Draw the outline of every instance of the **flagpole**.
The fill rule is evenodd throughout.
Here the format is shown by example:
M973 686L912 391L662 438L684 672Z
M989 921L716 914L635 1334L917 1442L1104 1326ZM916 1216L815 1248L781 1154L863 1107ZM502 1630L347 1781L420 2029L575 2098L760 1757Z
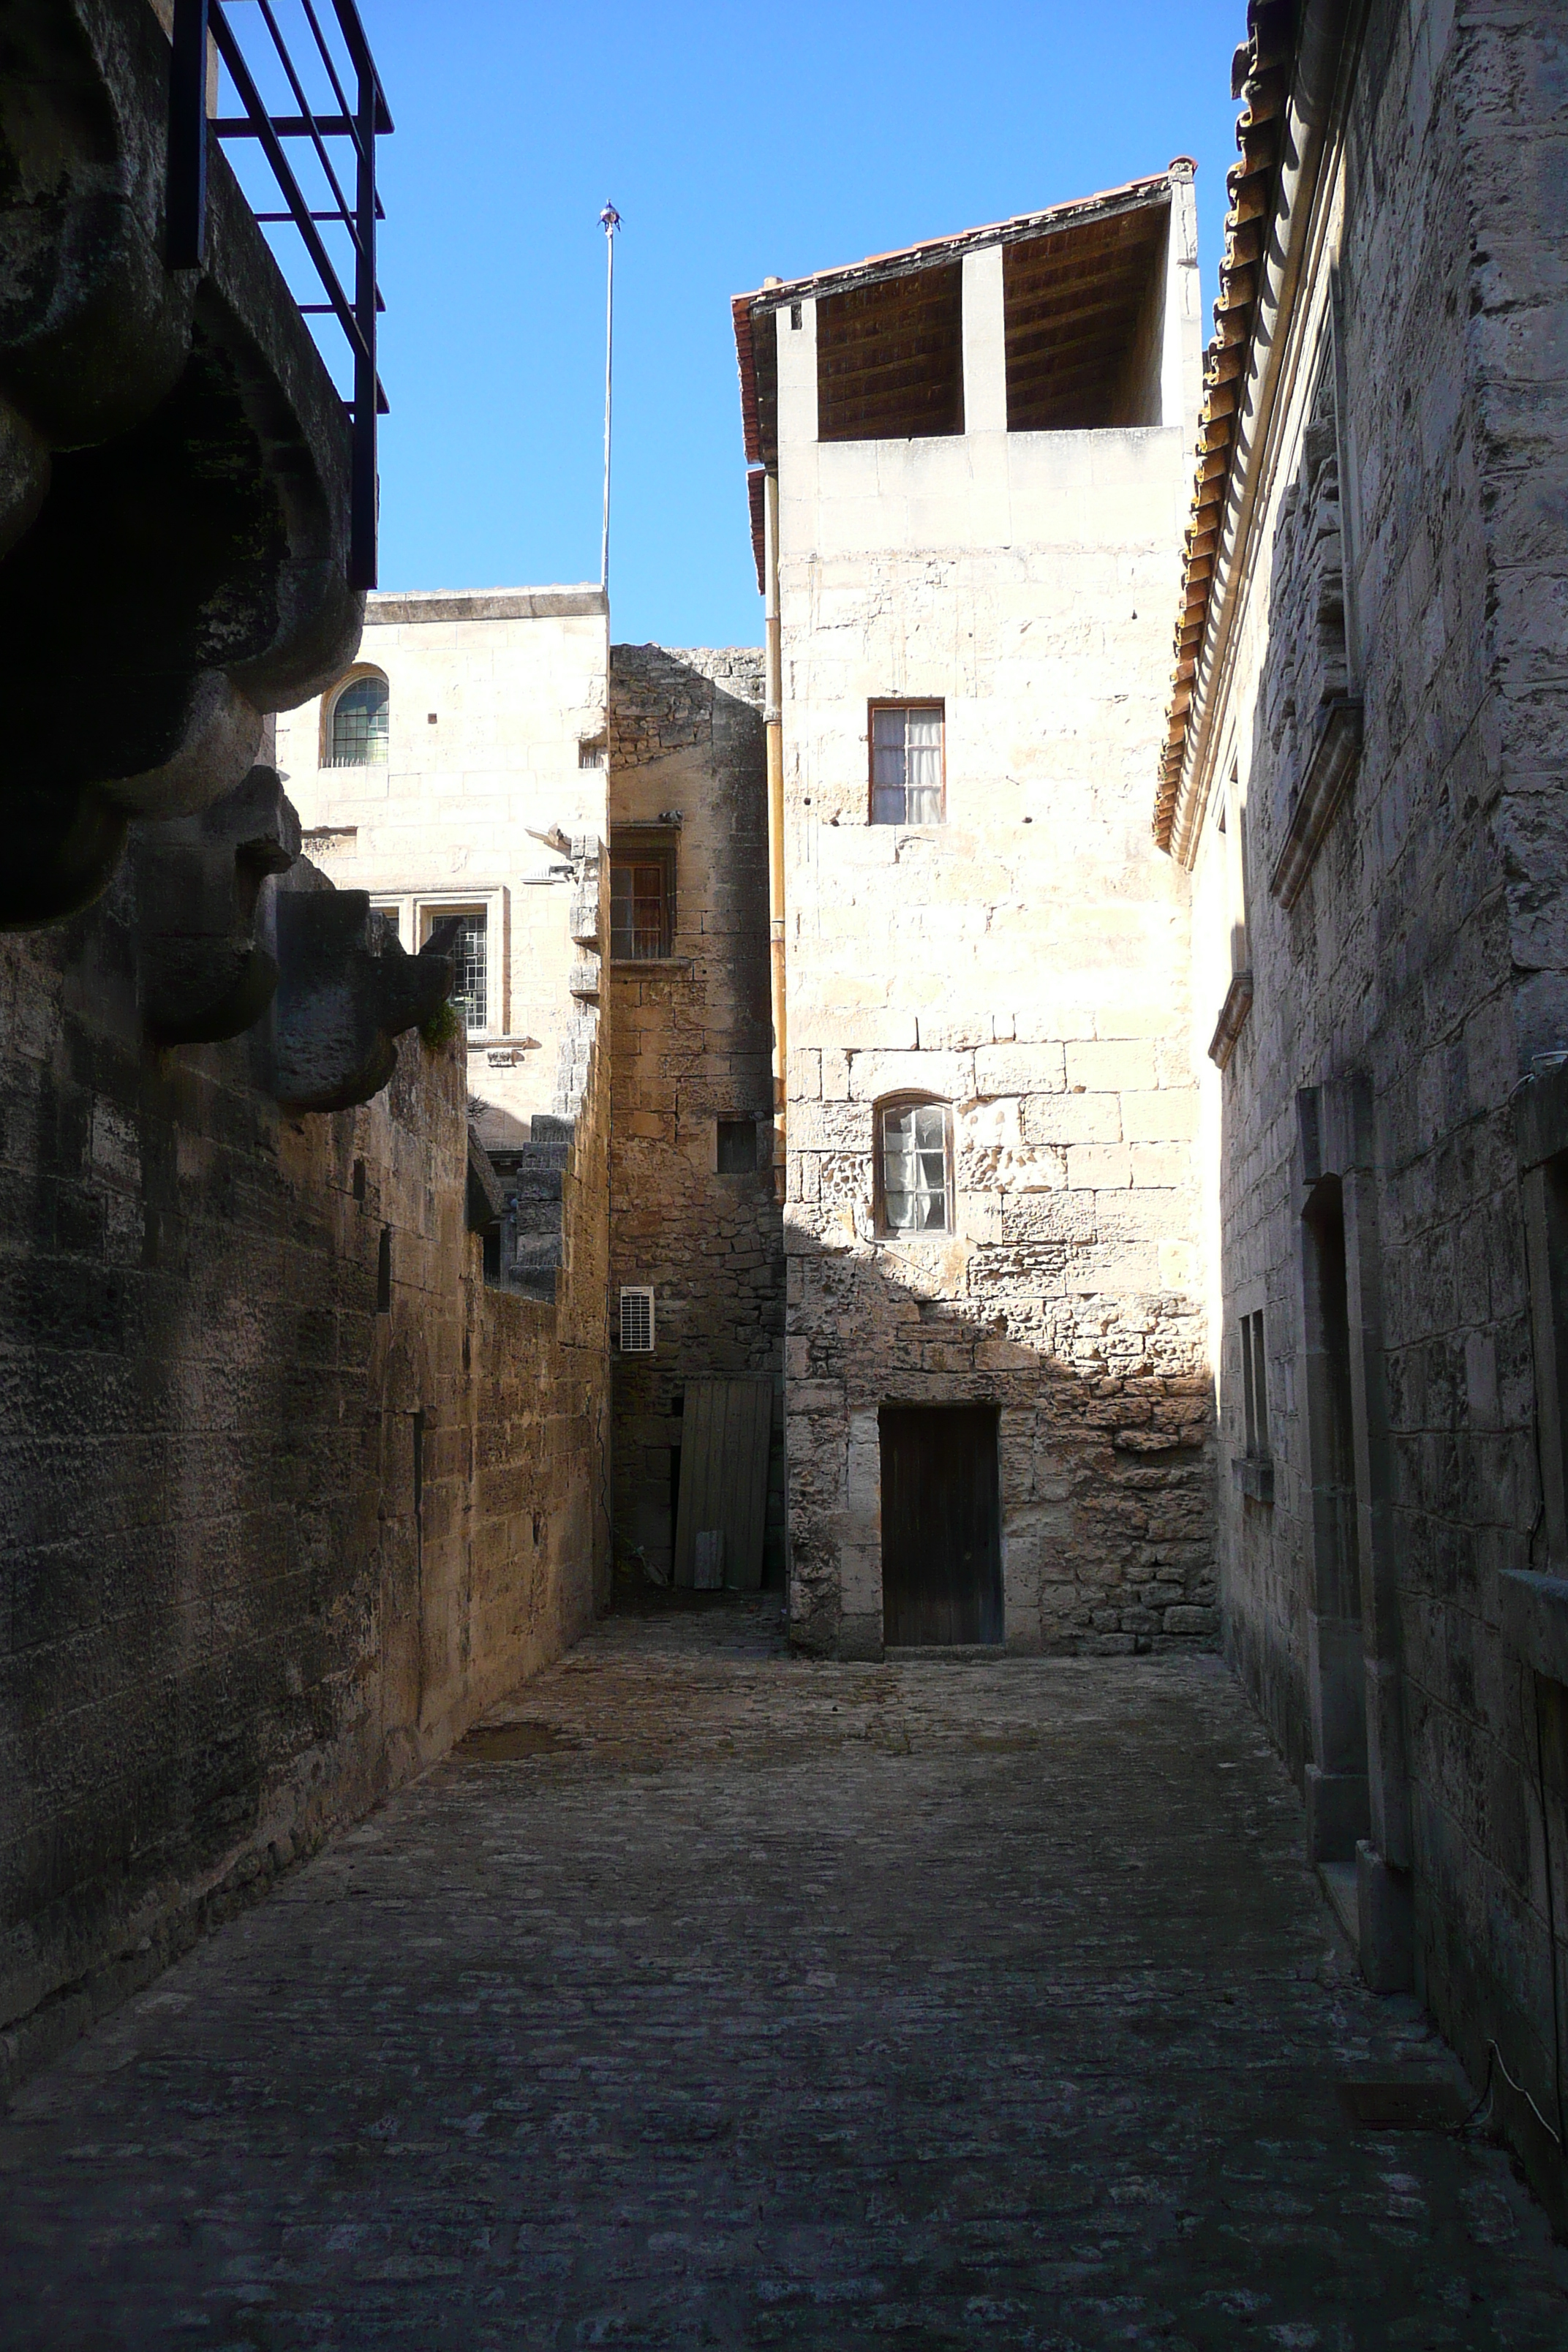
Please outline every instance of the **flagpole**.
M621 220L612 203L606 203L599 216L606 238L606 310L603 520L600 588L607 593L610 535L614 261L614 239Z

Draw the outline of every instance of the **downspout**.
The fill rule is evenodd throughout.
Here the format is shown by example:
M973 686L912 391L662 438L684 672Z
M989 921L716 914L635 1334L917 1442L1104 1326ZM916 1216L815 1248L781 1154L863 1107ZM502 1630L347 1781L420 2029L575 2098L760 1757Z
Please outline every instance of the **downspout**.
M770 908L771 1009L773 1035L773 1176L775 1197L782 1204L787 1192L787 1065L784 791L782 744L782 659L780 628L778 542L778 478L775 471L763 476L765 636L764 717L766 756Z

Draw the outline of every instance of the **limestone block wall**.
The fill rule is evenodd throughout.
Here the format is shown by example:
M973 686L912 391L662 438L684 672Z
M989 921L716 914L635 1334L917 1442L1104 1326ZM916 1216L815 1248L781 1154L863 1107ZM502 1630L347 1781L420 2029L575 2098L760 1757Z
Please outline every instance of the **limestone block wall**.
M569 935L573 882L567 856L537 836L604 837L607 614L598 587L372 596L354 676L378 672L389 684L389 758L361 767L330 767L331 692L278 720L278 761L307 832L307 849L340 887L363 888L401 914L406 946L423 911L448 905L484 906L490 944L488 1023L469 1037L469 1084L485 1143L501 1152L526 1140L531 1115L552 1108L562 1043L573 1020L568 978L584 955Z
M479 1241L466 1231L465 1068L460 1045L431 1053L410 1033L390 1087L363 1108L331 1117L285 1115L251 1083L251 1041L160 1054L141 1047L134 1002L132 861L100 909L56 929L0 941L0 2063L8 2074L58 2046L215 1920L441 1751L489 1700L559 1652L587 1622L607 1579L605 1092L589 1085L565 1181L566 1269L555 1307L485 1286Z
M768 1565L778 1574L783 1558L782 1375L784 1265L781 1209L773 1187L766 799L761 651L615 646L610 663L610 827L655 824L662 814L680 811L672 955L666 965L611 965L612 1306L622 1283L652 1283L656 1292L656 1352L615 1360L615 1518L622 1564L639 1549L657 1570L668 1573L672 1555L675 1454L680 1444L684 1382L696 1375L769 1375L781 1389L769 1504ZM751 1174L717 1171L717 1128L720 1118L756 1122L756 1168Z
M1554 1941L1548 1884L1568 1865L1568 1819L1552 1760L1565 1703L1504 1637L1501 1576L1542 1566L1524 1223L1510 1101L1534 1052L1568 1044L1562 915L1568 870L1561 778L1568 740L1561 672L1562 535L1547 521L1565 494L1562 268L1568 213L1546 183L1562 123L1551 37L1526 16L1426 5L1373 14L1325 184L1322 257L1289 331L1297 369L1240 608L1229 690L1209 729L1205 780L1211 800L1194 865L1194 1015L1201 1045L1230 982L1236 815L1245 806L1249 872L1245 932L1255 1001L1224 1076L1204 1066L1203 1166L1218 1247L1215 1327L1224 1454L1243 1453L1240 1317L1265 1316L1273 1500L1221 1483L1226 1645L1298 1774L1322 1768L1325 1678L1312 1622L1317 1605L1299 1092L1360 1076L1368 1106L1361 1252L1382 1293L1375 1359L1388 1432L1356 1471L1364 1539L1397 1591L1397 1720L1368 1718L1372 1765L1407 1773L1408 1820L1373 1818L1374 1843L1414 1878L1416 1985L1480 2077L1491 2037L1550 2116L1563 2062L1552 2019L1568 2012L1561 1912ZM1289 799L1279 769L1280 681L1314 666L1320 604L1286 591L1308 478L1332 255L1341 280L1342 517L1351 683L1364 699L1364 743L1353 782L1292 908L1269 894ZM1381 1687L1370 1591L1345 1686Z
M788 1391L793 1631L807 1645L874 1653L882 1639L878 1407L987 1400L1000 1406L1006 1642L1018 1650L1121 1652L1215 1635L1209 1385L1197 1246L1185 888L1149 844L1145 782L1163 683L1184 454L1180 427L1051 435L973 429L960 440L822 446L788 442L793 383L811 377L785 343L809 336L810 304L801 331L780 320L780 564L788 855ZM958 1229L944 1241L879 1237L872 1214L875 1103L902 1090L924 1090L952 1106ZM920 828L868 824L869 700L940 698L945 711L946 823Z

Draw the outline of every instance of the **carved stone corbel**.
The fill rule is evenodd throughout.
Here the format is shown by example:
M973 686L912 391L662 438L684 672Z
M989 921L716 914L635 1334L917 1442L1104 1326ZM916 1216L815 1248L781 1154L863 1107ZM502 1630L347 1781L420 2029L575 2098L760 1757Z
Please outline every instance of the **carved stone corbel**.
M407 954L386 919L372 909L366 891L336 891L308 865L300 866L299 886L278 890L273 900L279 983L262 1033L263 1081L279 1102L292 1109L331 1113L369 1100L387 1084L397 1064L396 1037L432 1018L449 997L456 974L450 951L461 918L439 923L418 955Z
M266 877L286 872L300 856L300 824L274 769L258 764L237 790L197 815L135 825L132 837L138 913L136 938L139 995L144 1027L152 1041L163 1045L215 1041L237 1035L263 1016L279 983L279 965L256 933L259 894Z

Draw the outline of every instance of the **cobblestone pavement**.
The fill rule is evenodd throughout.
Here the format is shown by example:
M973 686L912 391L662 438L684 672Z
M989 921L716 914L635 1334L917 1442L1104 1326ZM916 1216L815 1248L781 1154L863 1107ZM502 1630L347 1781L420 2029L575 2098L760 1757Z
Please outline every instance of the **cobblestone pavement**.
M484 1734L198 1950L24 2092L0 2130L1 2343L68 2352L190 2344L258 2352L561 2347L1289 2347L1568 2346L1568 2262L1500 2149L1446 2134L1352 2129L1334 2089L1341 2077L1452 2068L1411 2007L1364 1994L1300 1861L1297 1800L1225 1670L1213 1659L838 1666L788 1659L765 1612L738 1608L613 1621L494 1716L522 1727Z

